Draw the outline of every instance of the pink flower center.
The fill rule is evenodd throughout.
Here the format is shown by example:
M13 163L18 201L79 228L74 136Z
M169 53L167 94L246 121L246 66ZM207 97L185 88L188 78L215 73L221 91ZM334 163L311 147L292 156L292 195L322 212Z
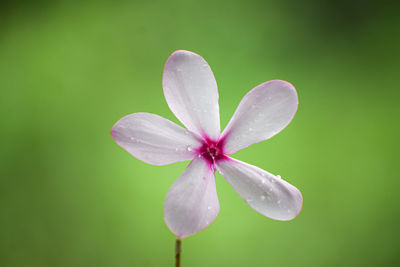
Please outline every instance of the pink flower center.
M211 168L214 168L214 163L219 160L220 160L226 157L225 156L223 149L223 140L216 141L206 138L202 145L197 150L198 155L207 161Z

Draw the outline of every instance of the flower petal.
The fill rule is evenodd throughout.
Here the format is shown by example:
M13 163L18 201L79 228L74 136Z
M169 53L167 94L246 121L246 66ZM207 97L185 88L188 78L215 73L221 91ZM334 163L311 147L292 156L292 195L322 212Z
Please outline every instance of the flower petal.
M294 116L297 109L298 101L296 90L290 83L279 80L273 80L259 85L246 94L240 103L233 116L221 136L221 139L225 141L224 149L227 154L231 154L251 145L267 139L275 135L288 125Z
M126 116L119 120L113 127L111 131L111 135L118 144L135 157L147 163L155 165L164 165L179 161L191 160L195 155L194 149L201 145L194 135L180 126L158 115L147 113L135 113Z
M298 189L280 178L280 176L275 176L255 166L227 157L228 158L216 162L216 167L218 171L232 186L235 190L246 202L250 207L263 215L276 220L290 220L296 217L301 210L303 201L301 193Z
M171 110L180 121L190 130L202 136L206 135L213 140L217 140L220 134L220 123L217 85L213 74L207 62L200 56L192 52L179 50L173 53L167 61L164 69L163 80L163 89L166 100Z
M201 158L195 158L179 178L175 182L170 189L166 197L164 205L164 217L167 225L171 231L181 238L194 234L205 228L215 220L220 208L216 191L214 170Z

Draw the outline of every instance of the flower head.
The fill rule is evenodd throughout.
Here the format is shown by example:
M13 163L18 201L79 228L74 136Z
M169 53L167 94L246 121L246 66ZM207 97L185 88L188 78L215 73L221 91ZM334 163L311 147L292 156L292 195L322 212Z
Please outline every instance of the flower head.
M166 196L164 207L164 218L171 231L181 238L191 235L205 228L214 221L220 209L215 184L215 169L225 178L250 207L263 215L276 220L290 220L297 216L302 206L302 196L299 190L282 179L259 168L227 156L256 143L263 141L273 136L283 129L292 119L297 109L298 101L296 90L289 82L274 80L260 84L245 95L224 131L220 134L220 122L217 85L210 67L202 57L189 51L176 51L168 59L164 69L163 82L164 95L171 110L187 129L157 115L148 113L136 113L123 117L112 128L111 135L118 144L135 157L147 163L155 165L164 165L179 161L191 160L190 164L172 186Z

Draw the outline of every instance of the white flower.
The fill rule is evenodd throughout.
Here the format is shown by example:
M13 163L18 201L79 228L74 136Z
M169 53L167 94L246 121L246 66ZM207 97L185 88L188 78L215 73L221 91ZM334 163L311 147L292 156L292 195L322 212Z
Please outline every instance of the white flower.
M268 81L252 89L242 100L224 131L220 134L220 122L217 85L210 67L202 57L194 53L186 51L176 51L168 58L163 75L163 86L165 98L172 112L186 126L188 130L158 115L147 113L135 113L124 117L113 126L111 134L117 143L136 158L153 165L164 165L179 161L192 160L187 168L171 187L165 199L164 210L165 221L171 231L181 238L191 235L205 228L214 221L220 209L215 184L215 169L225 178L250 207L265 216L278 220L290 220L297 216L302 207L302 196L299 190L282 179L259 168L227 156L256 143L263 141L273 136L283 129L292 119L297 109L298 101L296 90L290 83L279 80Z

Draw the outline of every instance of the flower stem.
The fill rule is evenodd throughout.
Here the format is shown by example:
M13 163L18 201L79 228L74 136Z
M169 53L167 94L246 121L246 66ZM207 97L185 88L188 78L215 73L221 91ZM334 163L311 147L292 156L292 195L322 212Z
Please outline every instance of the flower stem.
M175 267L180 267L180 258L182 246L182 240L179 238L176 239L175 252Z

